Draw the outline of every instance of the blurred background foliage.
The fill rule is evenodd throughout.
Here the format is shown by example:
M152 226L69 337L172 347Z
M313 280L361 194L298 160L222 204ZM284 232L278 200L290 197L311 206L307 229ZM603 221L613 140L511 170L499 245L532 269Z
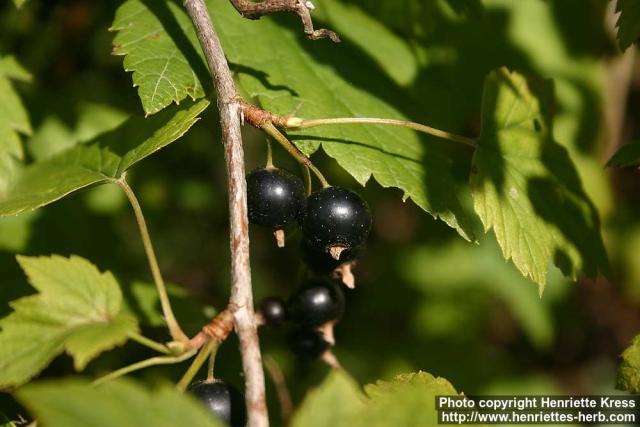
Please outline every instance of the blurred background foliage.
M604 0L343 0L317 0L318 23L337 30L348 42L356 44L403 89L395 96L416 105L416 118L433 126L469 135L478 133L482 80L491 69L503 66L554 79L557 94L555 138L570 150L586 189L600 211L604 236L613 267L612 277L571 283L552 270L543 299L538 298L537 288L503 260L492 236L483 236L481 246L465 243L451 230L410 203L403 203L397 190L384 190L372 182L361 191L372 207L376 221L368 249L357 270L358 289L348 292L348 311L338 328L336 353L348 371L363 384L403 372L423 370L445 377L464 393L603 393L613 391L619 354L640 330L640 172L631 169L607 170L602 165L620 145L639 139L640 75L633 47L623 55L615 46L613 4ZM31 83L18 83L18 90L28 110L34 133L24 140L28 160L42 159L118 125L129 112L141 113L140 102L119 57L110 56L112 35L108 30L118 3L79 0L29 1L19 12L9 1L0 6L0 53L12 53L35 76ZM226 302L230 285L224 164L215 111L211 110L185 137L135 168L129 175L145 210L165 278L171 282L178 317L191 334ZM124 197L114 185L86 190L38 211L0 221L0 315L7 315L10 300L32 293L15 261L15 254L79 254L117 275L127 297L127 306L141 318L146 334L159 340L167 340L134 218ZM298 254L299 235L289 229L287 248L278 250L269 231L252 227L252 266L256 298L289 295L305 275ZM281 331L262 330L263 353L279 361L296 402L327 372L323 365L300 366L287 352ZM141 359L147 351L132 344L102 356L88 367L88 374L96 375ZM219 351L218 376L238 385L242 382L237 346L233 338ZM248 168L260 167L265 159L264 136L247 128L246 149ZM318 165L337 184L356 188L357 184L330 159L317 154ZM391 57L379 54L367 29L385 30L399 41ZM179 378L184 366L147 369L137 375L154 383ZM61 356L42 375L68 376L73 370L69 357ZM463 186L470 161L468 152L453 146L450 154L464 160L457 176ZM21 411L7 394L0 394L0 409L11 416ZM276 163L295 172L298 167L277 148ZM278 419L274 388L269 384L271 413Z

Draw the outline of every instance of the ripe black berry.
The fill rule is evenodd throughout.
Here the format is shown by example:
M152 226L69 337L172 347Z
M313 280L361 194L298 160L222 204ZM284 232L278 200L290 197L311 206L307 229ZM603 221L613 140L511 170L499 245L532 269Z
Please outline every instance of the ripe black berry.
M291 296L287 303L286 308L287 317L302 326L313 328L324 324L328 322L339 320L344 313L345 307L345 301L343 291L331 281L327 279L319 278L309 280L304 286Z
M189 387L189 391L203 402L209 411L221 420L232 427L243 427L246 423L246 411L244 397L237 389L219 380L213 381L201 381L193 384Z
M330 251L334 257L340 253L332 250L337 248L346 249L356 247L364 243L371 229L372 220L368 205L358 194L347 189L336 187L328 187L317 192L308 197L302 211L301 222L304 237L309 245L319 250Z
M317 359L326 351L330 348L330 344L325 340L320 332L312 330L302 329L296 329L287 338L287 343L290 350L295 356L304 361L309 361Z
M359 257L363 249L361 246L351 248L341 252L337 260L324 250L319 250L314 247L310 246L304 239L301 244L301 255L304 262L313 273L318 274L327 274L331 273L337 268L343 264L354 260Z
M273 327L282 325L286 321L285 304L279 297L268 297L263 299L259 305L258 310L259 314L261 315L265 325Z
M248 213L251 222L259 225L279 228L297 219L304 202L304 187L302 181L296 176L282 169L264 168L251 172L247 177Z

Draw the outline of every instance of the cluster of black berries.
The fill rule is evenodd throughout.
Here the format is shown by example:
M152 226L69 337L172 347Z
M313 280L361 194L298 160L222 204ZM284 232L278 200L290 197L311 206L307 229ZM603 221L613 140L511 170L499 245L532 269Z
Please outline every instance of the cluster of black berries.
M355 282L350 268L360 254L371 227L372 220L367 203L351 190L335 187L328 187L316 192L305 198L303 182L297 177L285 170L267 167L251 172L247 177L248 207L249 218L252 223L273 228L279 247L284 245L283 227L291 223L298 222L302 230L301 256L309 268L316 276L306 281L286 302L276 297L265 298L259 305L257 314L260 323L269 326L282 326L287 320L295 325L287 340L288 345L293 354L303 361L310 361L322 357L328 364L339 365L329 349L334 345L333 327L341 318L345 309L345 297L337 279L352 288ZM246 422L246 411L243 395L233 387L219 380L195 382L188 390L199 398L214 415L232 427L244 426Z
M299 290L292 295L287 302L275 297L266 298L259 306L258 314L262 323L271 326L281 325L287 320L297 325L287 340L290 350L302 360L312 360L321 357L330 364L338 364L328 349L334 344L333 327L342 317L345 307L344 293L335 279L339 278L349 287L355 286L351 266L361 252L372 225L371 215L367 204L359 195L347 189L336 187L326 187L305 198L302 181L294 175L281 169L268 167L254 171L247 176L249 220L253 223L273 228L281 246L283 242L283 226L297 221L302 231L301 256L311 272L317 275L303 283Z

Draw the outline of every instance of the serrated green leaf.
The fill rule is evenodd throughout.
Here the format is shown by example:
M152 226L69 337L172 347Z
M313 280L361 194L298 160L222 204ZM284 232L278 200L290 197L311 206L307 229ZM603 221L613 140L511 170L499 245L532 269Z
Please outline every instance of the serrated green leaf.
M134 86L138 86L138 93L146 114L153 114L173 103L179 103L188 96L195 100L204 96L203 82L208 81L206 68L198 67L204 60L191 22L180 3L172 1L145 2L141 0L128 0L118 8L111 30L117 32L113 42L113 54L124 55L124 67L126 71L132 71Z
M166 386L153 392L130 380L120 380L104 384L98 387L93 386L88 381L79 379L68 379L61 381L45 381L25 386L17 392L17 398L23 404L47 427L174 427L178 426L221 427L223 424L206 411L203 405L190 396L179 392L174 387Z
M77 370L82 370L90 360L100 353L124 343L128 335L137 330L135 319L122 313L121 307L122 295L117 283L110 272L102 273L88 261L75 255L68 258L55 255L50 257L18 257L18 261L28 277L30 283L39 293L16 300L10 304L14 311L0 321L0 387L22 384L39 373L51 360L64 351L74 357L74 365Z
M636 394L640 393L640 336L636 336L629 347L622 353L622 361L618 371L617 388Z
M640 143L631 143L623 146L617 151L607 163L607 167L621 167L640 166Z
M5 188L0 185L0 216L14 215L27 210L32 210L50 203L87 186L114 181L119 178L133 165L179 138L199 119L199 114L210 104L205 99L196 103L169 109L148 119L141 117L133 117L114 130L99 136L87 143L77 145L50 158L23 168L19 165L13 164L11 178Z
M579 270L592 277L608 270L608 262L600 234L599 218L590 200L585 194L574 166L566 150L551 139L552 119L548 109L553 95L549 85L534 88L522 75L501 68L491 73L486 80L482 111L482 129L473 161L471 181L475 209L484 224L485 232L492 228L505 258L511 260L522 274L539 284L541 294L544 288L547 271L552 260L568 276L575 278Z
M30 81L31 75L11 56L0 56L0 94L3 94L0 98L0 181L2 180L5 173L3 166L7 157L12 156L19 159L23 158L23 152L19 134L30 135L32 131L27 112L23 105L21 100L12 84L11 80Z
M370 398L366 409L355 421L356 426L392 426L399 427L438 425L438 418L435 406L436 396L441 395L458 395L457 391L446 379L434 376L425 372L417 372L408 374L398 375L391 382L379 381L373 385L366 386L365 390Z
M350 427L425 426L436 425L438 418L435 406L436 395L458 395L457 391L447 380L422 372L400 375L388 382L381 381L365 387L367 398L352 378L342 371L333 371L315 390L311 391L292 419L292 426L297 427Z
M409 119L391 103L402 89L372 65L371 60L347 41L338 45L308 41L295 26L281 25L274 19L262 19L256 22L239 19L236 11L230 4L217 4L209 10L217 26L226 55L233 64L237 64L238 80L244 91L266 109L282 114L289 114L296 106L303 104L298 116L310 118L345 117L373 117ZM323 150L363 186L372 177L384 187L395 187L402 190L405 198L410 198L420 207L453 227L467 240L474 240L473 231L460 204L451 170L451 161L444 149L447 143L430 137L421 137L411 130L376 126L337 126L295 132L294 143L309 156L322 146ZM335 58L340 58L339 71L333 64ZM273 46L277 46L277 56L274 52ZM247 43L247 39L260 41Z
M640 38L640 3L636 0L617 0L616 9L619 14L617 22L618 32L618 42L621 49L625 50Z
M332 371L320 386L310 392L298 410L294 413L291 423L291 427L325 427L344 426L348 425L350 419L355 418L364 407L365 397L357 384L352 378L342 371Z

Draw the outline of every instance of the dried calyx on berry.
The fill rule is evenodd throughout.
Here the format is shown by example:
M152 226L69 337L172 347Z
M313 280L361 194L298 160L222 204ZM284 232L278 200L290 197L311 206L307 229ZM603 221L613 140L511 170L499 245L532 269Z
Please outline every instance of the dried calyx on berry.
M353 267L364 250L364 246L359 246L347 249L341 252L338 259L333 258L330 254L325 251L316 249L303 240L301 243L301 254L302 258L309 270L316 274L323 275L328 275L335 279L340 279L348 288L355 288L355 278L352 271Z
M286 319L286 310L284 301L280 298L271 296L263 299L258 306L258 320L260 324L271 327L276 327L285 323Z
M372 227L372 217L367 203L356 193L350 190L338 187L327 187L310 195L306 200L300 219L304 238L309 246L318 250L327 252L335 259L340 259L342 251L361 246L366 240Z
M247 177L247 198L249 220L255 224L273 228L278 242L278 246L284 246L284 234L282 230L284 226L297 220L299 216L304 203L304 187L300 178L285 170L272 167L253 170Z
M345 307L345 298L341 288L332 281L326 278L313 278L304 283L301 288L290 297L286 305L286 313L288 319L302 326L310 328L318 327L330 322L334 323L338 321L344 313Z
M234 387L219 380L204 380L192 384L187 390L204 403L205 407L216 417L231 427L244 427L247 420L245 402L243 395Z

